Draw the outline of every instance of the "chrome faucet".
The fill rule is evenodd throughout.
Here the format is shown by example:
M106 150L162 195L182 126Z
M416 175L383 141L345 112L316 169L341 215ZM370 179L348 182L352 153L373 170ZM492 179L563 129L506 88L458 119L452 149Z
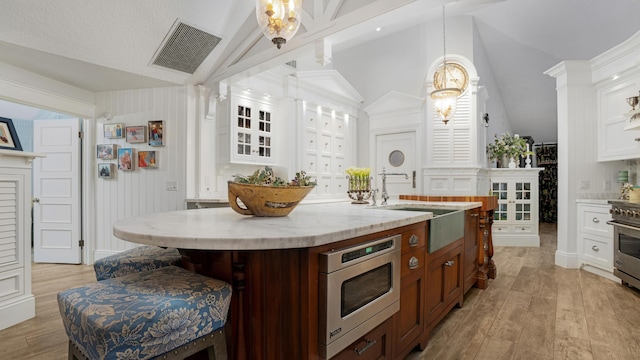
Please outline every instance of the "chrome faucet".
M389 198L386 188L386 176L400 175L404 175L406 180L407 178L408 180L408 174L404 173L386 173L384 166L382 172L382 173L377 175L382 175L382 193L381 195L382 201L381 205L387 205L387 201Z
M372 189L371 192L372 203L371 206L377 206L376 199L376 194L378 191L378 189Z

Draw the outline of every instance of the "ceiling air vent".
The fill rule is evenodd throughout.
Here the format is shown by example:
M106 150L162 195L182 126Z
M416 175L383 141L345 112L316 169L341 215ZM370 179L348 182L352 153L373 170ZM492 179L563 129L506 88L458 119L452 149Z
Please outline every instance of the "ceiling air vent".
M220 42L221 38L194 27L186 24L178 20L174 25L157 52L151 64L163 67L187 73L193 74L211 52Z

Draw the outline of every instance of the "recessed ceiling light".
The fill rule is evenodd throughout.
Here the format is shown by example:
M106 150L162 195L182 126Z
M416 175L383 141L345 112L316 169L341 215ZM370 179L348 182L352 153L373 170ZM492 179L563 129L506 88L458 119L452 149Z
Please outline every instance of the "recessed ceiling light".
M374 30L377 32L380 32L382 29L382 27L378 27Z

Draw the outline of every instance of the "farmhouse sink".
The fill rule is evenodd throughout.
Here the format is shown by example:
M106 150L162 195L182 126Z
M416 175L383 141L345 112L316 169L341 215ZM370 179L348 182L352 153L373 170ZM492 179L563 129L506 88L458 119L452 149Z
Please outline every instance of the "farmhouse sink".
M428 252L432 253L461 238L464 236L464 210L457 209L433 208L418 206L411 204L398 204L394 205L380 207L379 209L392 210L429 212L433 213L433 217L430 221L429 227L428 248Z

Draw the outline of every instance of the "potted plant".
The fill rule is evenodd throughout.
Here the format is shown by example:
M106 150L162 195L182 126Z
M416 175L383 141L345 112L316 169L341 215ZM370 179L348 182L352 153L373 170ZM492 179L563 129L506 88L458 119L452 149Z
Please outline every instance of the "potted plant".
M522 138L517 134L512 135L508 132L506 132L501 134L500 138L498 138L497 133L494 137L494 142L487 145L487 154L491 160L498 160L505 164L505 156L509 161L509 168L516 168L516 159L525 156L527 153L527 143L526 139Z
M316 185L316 181L312 179L303 171L297 172L294 179L288 182L274 175L272 168L267 166L261 170L257 170L252 174L248 176L238 174L234 176L234 180L228 182L228 197L231 208L238 213L245 215L266 216L270 217L285 216L289 214L297 205Z

